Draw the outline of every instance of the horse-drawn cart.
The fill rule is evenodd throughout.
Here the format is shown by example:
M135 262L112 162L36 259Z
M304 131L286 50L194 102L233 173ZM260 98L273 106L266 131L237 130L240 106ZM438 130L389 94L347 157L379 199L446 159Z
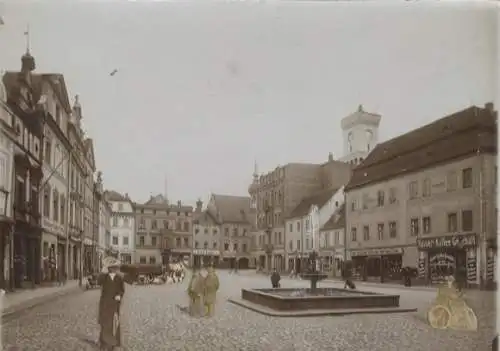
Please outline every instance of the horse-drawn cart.
M137 283L135 284L144 285L151 284L155 279L157 277L163 276L164 272L162 266L157 264L127 264L121 266L121 272L125 274L125 281L130 284Z

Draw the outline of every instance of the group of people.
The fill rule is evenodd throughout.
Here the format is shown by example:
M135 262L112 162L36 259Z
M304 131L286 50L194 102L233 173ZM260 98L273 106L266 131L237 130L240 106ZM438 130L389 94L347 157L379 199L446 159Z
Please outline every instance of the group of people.
M213 267L208 267L206 276L203 275L201 270L195 268L188 286L187 292L189 297L189 312L191 316L198 317L206 316L209 317L213 316L215 307L217 292L219 288L219 279Z

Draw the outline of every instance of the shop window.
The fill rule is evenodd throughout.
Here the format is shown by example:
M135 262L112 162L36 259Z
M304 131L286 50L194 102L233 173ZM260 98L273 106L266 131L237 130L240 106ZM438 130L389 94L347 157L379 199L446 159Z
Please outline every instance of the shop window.
M423 225L423 233L425 234L429 234L431 231L431 218L427 216L428 217L423 217L422 221Z
M369 241L370 237L369 228L369 226L364 226L363 229L363 237L364 241Z
M391 221L393 222L389 222L389 230L390 238L396 238L397 236L397 225L395 221Z
M447 226L448 228L448 232L453 233L457 232L458 228L457 223L457 214L455 213L449 213L448 216Z
M411 235L413 236L417 236L419 233L419 219L417 218L412 218L410 221L411 231Z
M378 240L383 240L384 238L384 223L379 223L377 228L378 230Z
M471 188L472 186L473 181L472 176L472 168L467 168L462 170L462 187L465 188Z
M410 199L414 199L418 197L418 182L416 181L411 181L409 185L409 197Z
M463 211L462 212L462 231L472 231L473 229L473 214L472 210L465 210Z
M357 241L357 229L358 228L355 227L351 228L351 241Z

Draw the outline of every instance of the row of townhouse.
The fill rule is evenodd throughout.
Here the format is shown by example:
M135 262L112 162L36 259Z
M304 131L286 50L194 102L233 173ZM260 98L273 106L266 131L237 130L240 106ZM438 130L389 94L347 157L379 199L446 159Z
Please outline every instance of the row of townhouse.
M71 107L63 74L51 73L35 73L35 60L28 50L21 58L21 71L5 71L0 82L0 111L1 119L0 150L0 282L2 288L14 289L28 286L32 287L50 281L81 278L83 273L96 269L99 223L99 183L93 179L96 170L92 140L86 136L82 128L82 109L77 97Z
M300 271L311 253L315 251L319 254L324 270L340 276L344 261L352 261L353 275L360 279L374 279L384 281L400 278L401 267L417 268L420 279L430 282L441 281L460 266L466 268L469 285L496 282L497 184L497 114L491 103L482 108L474 106L445 117L418 129L379 144L376 138L380 116L368 113L360 109L342 120L345 156L336 162L330 155L328 162L322 165L304 164L288 164L260 177L256 170L249 192L257 212L256 229L252 248L255 264L266 269L293 270Z

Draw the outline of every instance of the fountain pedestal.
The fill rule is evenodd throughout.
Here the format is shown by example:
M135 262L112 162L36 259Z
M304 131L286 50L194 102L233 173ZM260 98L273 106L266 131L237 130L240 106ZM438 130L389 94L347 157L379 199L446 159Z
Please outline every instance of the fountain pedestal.
M317 289L317 283L322 280L324 280L327 276L328 275L317 270L317 261L318 255L314 250L309 256L309 267L308 272L299 274L302 279L311 281L310 282L310 287L311 291L316 291Z

